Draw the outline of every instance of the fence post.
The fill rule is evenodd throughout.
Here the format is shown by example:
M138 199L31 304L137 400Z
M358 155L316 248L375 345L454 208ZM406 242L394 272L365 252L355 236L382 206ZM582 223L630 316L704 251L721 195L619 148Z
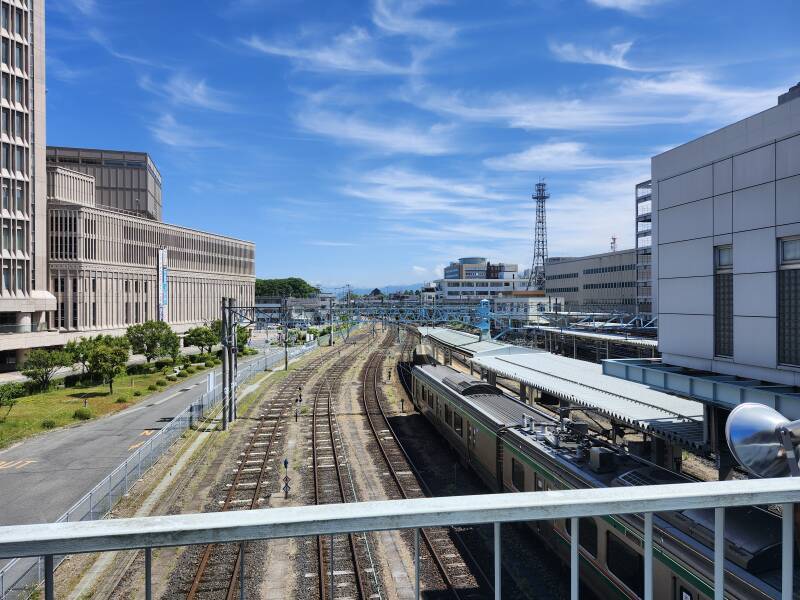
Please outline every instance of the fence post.
M571 517L570 538L571 545L570 560L570 572L571 590L570 594L571 600L578 600L579 592L579 554L578 550L579 538L579 519L575 517Z
M500 535L501 531L501 522L494 522L494 574L495 596L495 600L501 600L501 573L502 575L501 566L501 539Z
M644 514L644 575L645 579L644 584L644 596L645 600L653 600L653 512L648 512Z
M782 581L781 594L782 600L790 600L793 596L793 546L794 542L793 535L793 504L787 503L782 505Z
M148 547L149 548L145 548L145 600L152 600L152 548Z
M44 558L44 569L45 571L44 576L45 600L55 600L54 589L54 580L53 576L54 566L53 555L46 555Z

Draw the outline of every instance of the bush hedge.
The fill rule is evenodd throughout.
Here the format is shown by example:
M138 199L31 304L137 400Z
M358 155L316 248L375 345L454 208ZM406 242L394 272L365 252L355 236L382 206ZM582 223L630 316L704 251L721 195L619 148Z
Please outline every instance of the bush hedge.
M148 386L148 390L151 391L155 391L158 389L156 385L155 384L151 384Z
M180 371L177 375L177 377L184 378L188 377L190 375L185 371L187 370L182 370L184 371Z
M46 419L42 421L41 425L43 429L52 429L56 427L56 422L52 419Z
M160 379L156 381L156 385L160 387L163 387L167 385L167 381L164 379Z
M77 408L73 414L73 418L79 420L88 420L92 418L92 413L90 409L86 408Z

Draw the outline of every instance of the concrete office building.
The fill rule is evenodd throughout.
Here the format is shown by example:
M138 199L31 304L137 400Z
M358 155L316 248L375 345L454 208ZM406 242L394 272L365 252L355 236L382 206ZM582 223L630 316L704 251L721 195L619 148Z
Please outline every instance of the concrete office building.
M442 279L436 281L436 303L446 302L457 303L474 303L500 295L510 295L516 288L518 280L488 279Z
M564 297L564 310L576 312L615 312L636 313L637 291L636 249L630 249L582 257L568 258L558 257L548 260L546 267L546 280L545 291L547 296Z
M93 206L94 190L85 184L91 177L59 167L50 169L49 179L52 184L48 200L48 219L50 288L57 301L56 310L50 314L49 329L62 332L61 341L89 333L122 334L128 325L151 320L165 320L178 332L220 317L220 298L232 297L241 305L253 305L255 248L252 243L164 223L99 206ZM161 278L166 272L166 286Z
M158 221L162 220L162 183L161 176L156 166L147 153L135 152L49 146L47 150L47 167L62 167L92 176L95 182L97 206L117 209Z
M547 319L542 315L546 313L559 312L563 310L564 299L560 297L546 296L544 291L538 290L521 290L513 292L509 295L498 296L493 299L493 310L498 313L503 313L503 317L499 319L502 323L510 327L522 327L527 325L548 324Z
M663 153L652 158L653 204L653 249L654 303L659 319L659 344L664 363L783 384L800 385L800 98L788 93L777 106Z
M2 49L0 70L2 81L0 104L0 166L2 170L0 226L2 233L2 271L0 299L0 331L8 334L0 345L0 351L5 350L0 361L10 358L12 365L18 358L15 345L6 343L11 337L24 343L46 327L46 314L55 308L55 299L47 290L45 137L46 126L45 85L44 0L30 0L25 3L0 2L0 38Z
M444 268L444 279L516 279L518 270L518 265L510 263L490 263L485 257L465 257L451 263Z

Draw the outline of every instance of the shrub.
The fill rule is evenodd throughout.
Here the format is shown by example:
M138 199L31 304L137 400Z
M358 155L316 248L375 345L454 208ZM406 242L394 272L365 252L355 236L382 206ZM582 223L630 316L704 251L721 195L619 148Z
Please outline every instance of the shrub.
M214 366L215 366L215 364L214 360L207 360L204 364L205 367L210 368Z
M92 418L92 413L90 409L86 408L77 408L73 414L73 418L79 420L88 420Z
M133 396L138 397L140 397L142 394L143 393L139 390L137 390L133 392Z
M131 365L127 366L126 371L129 375L142 375L150 372L151 365L145 364L137 364L135 365Z
M222 360L218 358L214 359L214 365L218 365L222 364Z
M64 377L63 379L65 387L74 387L80 383L83 376L80 374L72 374Z
M167 381L164 379L160 379L156 381L156 385L160 387L163 387L167 385Z
M172 382L177 381L177 376L175 375L169 375L165 378L169 381Z
M173 362L169 359L160 359L155 362L155 365L156 369L162 369L166 367L171 367Z
M115 403L119 404L123 404L128 402L127 398L123 397L118 397L115 401Z
M151 384L148 386L148 390L151 391L155 391L158 389L156 385L155 384Z
M52 419L46 419L42 421L41 426L44 429L52 429L56 427L56 422Z
M180 371L177 375L177 377L184 378L188 377L190 375L184 370L182 371Z
M190 367L186 367L183 372L187 373L188 374L192 374L196 372L196 368L192 366L188 366Z

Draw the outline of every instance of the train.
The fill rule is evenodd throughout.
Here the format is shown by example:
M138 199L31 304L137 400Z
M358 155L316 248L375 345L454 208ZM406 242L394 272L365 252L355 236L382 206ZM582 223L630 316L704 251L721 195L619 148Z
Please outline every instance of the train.
M424 415L465 463L495 492L519 492L681 483L691 479L656 465L590 433L585 423L557 417L504 393L498 387L447 366L433 364L425 348L414 350L408 383L415 408ZM657 513L653 519L654 556L653 560L654 594L655 600L709 600L714 597L713 578L714 513L711 509ZM642 515L612 515L579 519L579 571L582 582L600 598L636 599L642 597L644 584L643 523ZM740 600L760 600L780 598L781 518L763 507L726 508L725 525L725 597ZM570 519L528 523L532 531L567 564L570 556Z

